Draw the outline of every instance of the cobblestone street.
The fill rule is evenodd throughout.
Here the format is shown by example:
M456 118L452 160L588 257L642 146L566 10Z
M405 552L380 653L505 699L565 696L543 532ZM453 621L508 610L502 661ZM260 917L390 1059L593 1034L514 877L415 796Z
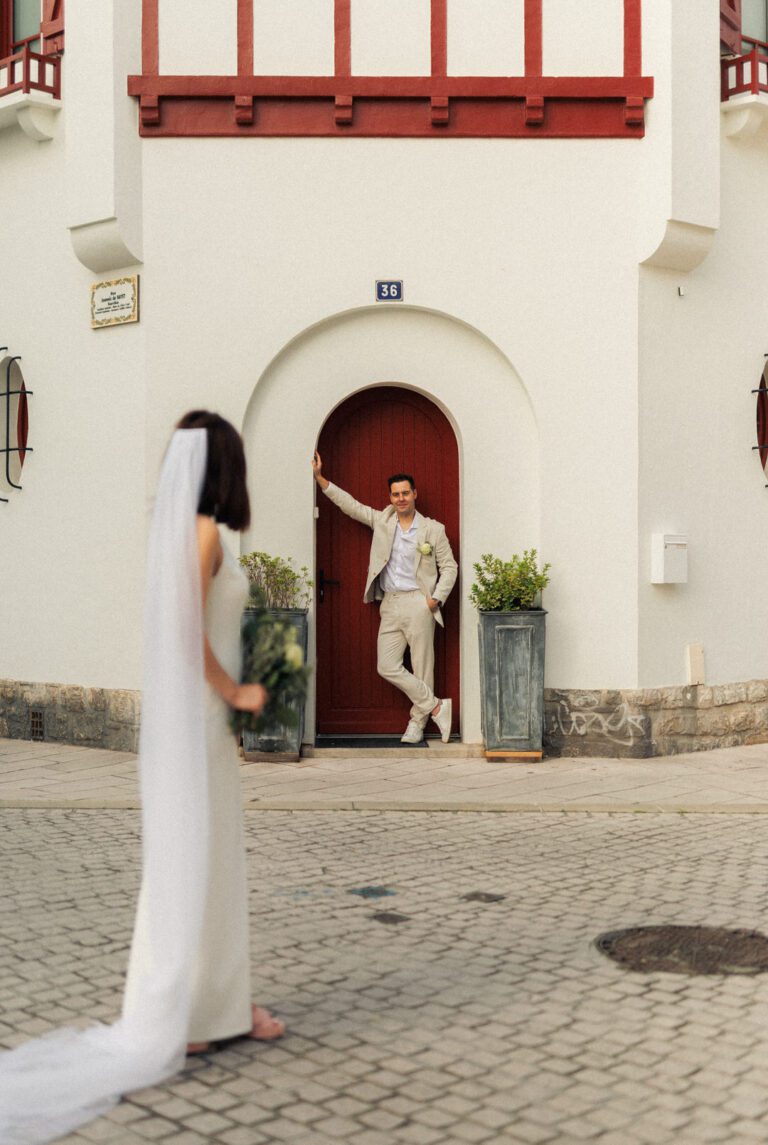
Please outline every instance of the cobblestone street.
M159 1089L135 1094L107 1116L65 1140L71 1145L89 1142L248 1145L270 1142L438 1145L480 1142L628 1145L768 1141L768 975L695 977L625 972L591 945L599 933L635 924L697 923L768 930L767 845L762 815L324 811L248 811L247 820L255 997L287 1018L290 1032L280 1044L232 1043L189 1063L185 1074ZM5 808L0 814L3 870L0 1041L7 1046L77 1017L109 1019L117 1015L139 877L138 813L131 810ZM367 886L390 891L375 899L352 893ZM475 892L504 896L500 901L466 901ZM379 921L381 911L403 921Z

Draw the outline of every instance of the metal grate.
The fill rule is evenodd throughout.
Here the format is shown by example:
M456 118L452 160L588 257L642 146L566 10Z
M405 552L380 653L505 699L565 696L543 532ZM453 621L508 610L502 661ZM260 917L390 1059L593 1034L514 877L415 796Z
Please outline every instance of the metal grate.
M768 971L768 938L756 931L702 926L661 925L632 928L600 935L594 942L600 951L627 969L648 973L665 972L693 975L728 974L753 974Z
M463 900L469 902L494 903L503 901L506 897L504 894L476 891L461 896Z
M44 741L44 711L41 709L30 709L30 737L32 741Z

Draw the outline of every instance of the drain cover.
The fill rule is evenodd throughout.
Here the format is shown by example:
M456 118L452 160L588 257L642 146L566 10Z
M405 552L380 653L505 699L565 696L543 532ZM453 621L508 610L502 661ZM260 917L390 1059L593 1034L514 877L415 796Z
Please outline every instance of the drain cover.
M397 893L393 889L380 885L370 885L352 889L348 893L368 899L372 899L391 896Z
M408 921L408 916L403 915L396 912L390 912L382 911L377 912L372 915L373 920L384 924L393 925L402 923Z
M756 931L698 926L665 925L633 928L602 934L594 942L601 952L628 969L645 972L668 972L692 975L721 974L755 974L768 970L768 938Z
M503 901L506 897L506 895L487 892L482 892L478 891L469 893L462 896L463 901L471 902L492 903Z

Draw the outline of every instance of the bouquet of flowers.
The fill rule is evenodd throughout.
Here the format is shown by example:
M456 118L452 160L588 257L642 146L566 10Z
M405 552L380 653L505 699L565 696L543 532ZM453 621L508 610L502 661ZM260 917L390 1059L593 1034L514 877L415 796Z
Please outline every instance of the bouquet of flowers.
M268 694L267 701L260 714L237 710L232 711L230 719L232 730L237 734L243 731L262 733L298 724L298 706L306 695L309 671L293 625L262 606L247 610L243 623L243 683L262 683Z

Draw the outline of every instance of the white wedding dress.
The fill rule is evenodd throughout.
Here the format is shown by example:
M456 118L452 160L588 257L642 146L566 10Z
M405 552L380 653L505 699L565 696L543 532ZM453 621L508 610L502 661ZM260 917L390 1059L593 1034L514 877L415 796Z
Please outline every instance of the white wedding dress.
M193 968L191 1009L187 1041L192 1042L214 1041L246 1033L252 1026L246 873L239 763L235 738L228 725L229 708L219 695L206 683L205 718L209 804L209 863L202 931ZM248 597L248 579L224 545L224 560L210 584L204 619L206 633L213 652L226 672L235 680L241 679L240 629L242 613ZM125 1011L132 1007L135 995L142 992L145 972L151 972L153 962L148 923L147 895L141 890L125 992Z
M246 887L237 755L233 736L227 730L227 707L208 687L204 679L203 629L225 669L238 679L241 611L247 594L245 575L228 555L211 585L203 617L195 517L206 470L207 438L205 429L175 431L163 462L149 537L144 632L144 678L139 763L142 809L142 885L122 1015L114 1024L57 1030L0 1055L0 1142L4 1145L40 1145L55 1140L110 1109L127 1093L160 1083L182 1069L188 1041L207 1041L245 1032L251 1028Z

